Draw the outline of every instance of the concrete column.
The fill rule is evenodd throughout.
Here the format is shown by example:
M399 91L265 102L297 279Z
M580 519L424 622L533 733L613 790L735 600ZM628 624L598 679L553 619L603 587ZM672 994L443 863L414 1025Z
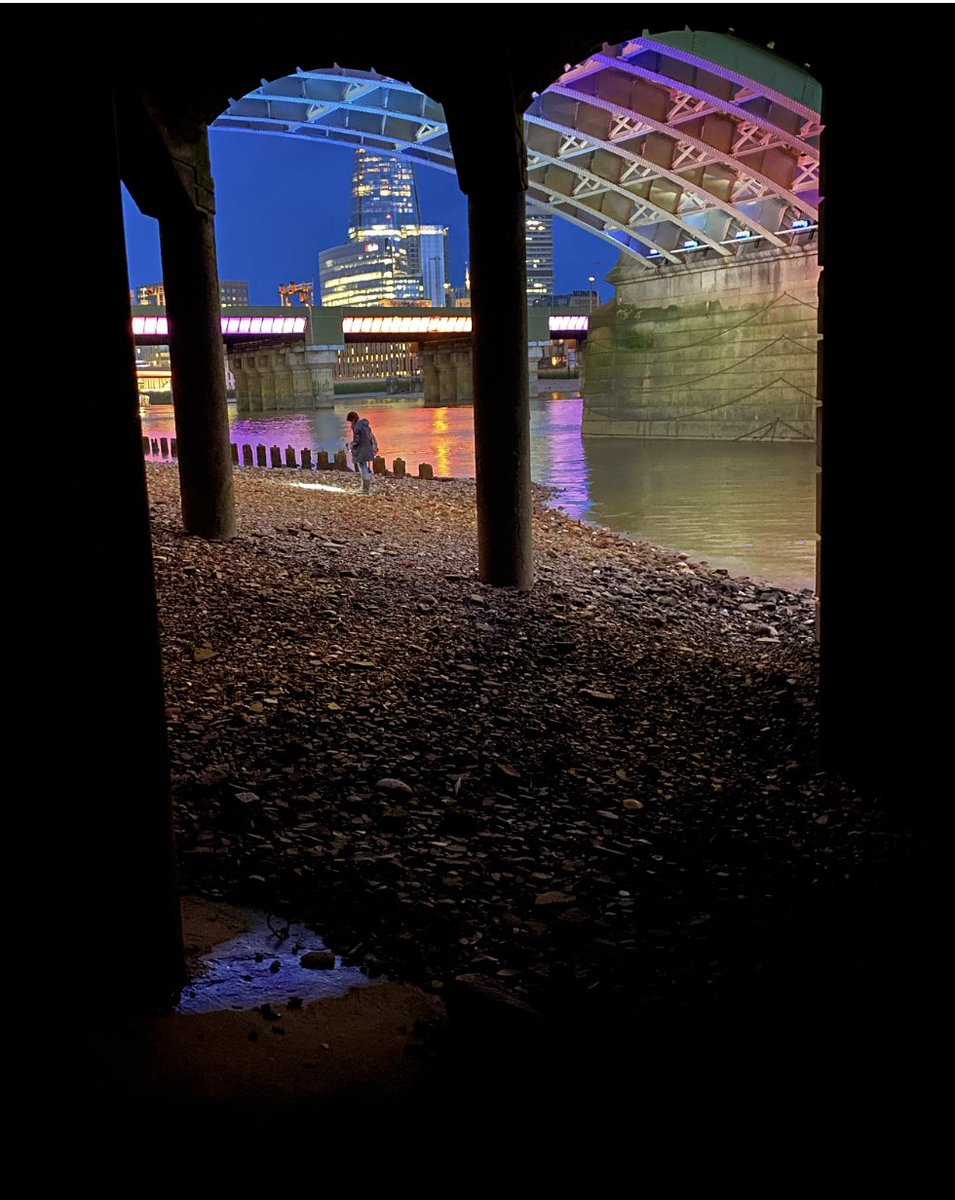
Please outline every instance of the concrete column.
M461 404L473 402L473 378L472 355L469 347L462 349L455 348L452 352L455 376L455 386L457 402Z
M221 318L213 218L210 213L183 203L163 214L159 220L165 292L170 329L169 338L183 521L186 531L209 539L227 540L235 534L233 470L230 457L228 412L222 352Z
M480 577L485 583L529 589L534 579L531 523L530 450L527 342L525 208L524 191L515 190L475 191L469 197L470 260L476 472Z
M334 408L334 375L337 362L337 348L311 346L304 349L304 359L308 367L311 384L312 408Z
M63 554L47 554L52 570L43 590L60 596L51 652L58 669L57 686L44 690L45 748L68 768L67 777L46 788L30 842L39 848L29 871L39 893L39 920L53 918L53 947L42 958L31 992L31 1010L67 1005L80 1029L118 1013L109 996L121 994L124 1013L131 1016L169 1000L184 980L179 906L174 867L169 770L157 610L130 315L122 205L112 98L106 73L94 69L84 99L83 135L56 155L55 170L82 181L83 236L71 239L66 252L71 277L83 279L88 312L97 314L87 337L96 367L96 465L72 479L62 527L66 543ZM38 193L55 196L53 164Z
M438 378L438 392L441 405L453 405L457 399L455 370L451 355L446 346L440 346L437 352L436 363Z
M528 391L529 397L537 396L539 388L539 368L543 346L539 343L529 343L527 357L528 365Z
M231 354L229 364L236 381L236 403L237 413L242 413L250 411L251 387L251 375L247 368L247 359L245 355L237 354Z
M295 352L293 348L276 351L272 356L276 384L275 405L276 409L289 411L297 408L296 395L296 373Z
M420 350L420 358L423 382L423 397L425 405L436 405L440 404L439 381L435 348L433 344L423 343Z
M533 584L532 512L530 478L530 444L527 369L527 326L525 208L527 181L527 153L517 84L504 65L480 107L457 87L451 87L442 99L460 186L469 199L470 267L479 577L488 584L529 589Z
M258 378L259 404L259 410L265 412L275 409L275 377L272 367L272 354L268 352L260 352L255 355L256 374Z

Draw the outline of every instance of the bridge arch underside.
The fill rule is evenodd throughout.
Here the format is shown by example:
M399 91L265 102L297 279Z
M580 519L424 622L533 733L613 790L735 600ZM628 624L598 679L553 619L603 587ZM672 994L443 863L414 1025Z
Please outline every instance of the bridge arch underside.
M820 87L810 75L764 51L726 36L685 30L608 46L565 72L530 104L524 115L529 203L619 248L621 261L609 278L617 287L615 302L595 314L587 352L585 432L611 436L806 439L815 438L817 233L819 195ZM228 107L211 128L372 149L442 171L456 171L443 107L410 85L378 74L334 66L268 81Z

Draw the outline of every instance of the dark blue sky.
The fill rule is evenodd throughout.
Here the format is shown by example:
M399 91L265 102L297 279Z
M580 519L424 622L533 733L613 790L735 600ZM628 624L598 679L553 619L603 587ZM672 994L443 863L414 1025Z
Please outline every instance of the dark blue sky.
M309 145L285 138L211 131L210 136L217 202L216 231L220 278L248 280L253 304L279 304L278 284L296 281L318 280L317 252L346 241L354 151L342 147ZM558 218L554 222L556 292L586 289L591 274L603 299L610 299L613 289L602 280L618 260L618 252L606 243ZM462 287L467 256L467 204L453 175L420 166L417 173L422 222L449 225L452 284ZM157 221L141 215L128 194L124 193L130 285L135 287L162 279Z

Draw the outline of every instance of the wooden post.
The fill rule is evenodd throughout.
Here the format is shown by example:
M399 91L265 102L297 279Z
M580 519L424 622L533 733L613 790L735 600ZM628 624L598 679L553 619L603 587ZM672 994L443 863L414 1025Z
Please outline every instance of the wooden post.
M434 477L433 466L429 464L419 464L418 478L423 479L427 479L432 480Z
M347 462L346 453L343 451L339 451L335 453L334 460L335 470L347 470Z
M270 449L270 465L274 468L280 468L282 465L282 458L280 449L276 446L272 446Z
M242 447L242 453L243 465L250 467L253 465L253 451L251 446L245 443Z
M382 475L386 474L386 464L383 456L376 456L373 461L373 473L377 475Z
M285 466L292 468L297 467L296 452L291 446L287 446L285 452Z
M400 458L396 458L393 462L393 473L395 477L404 477L406 474L406 461Z
M160 445L162 456L165 458L169 456L168 437L160 437Z
M308 448L303 448L301 452L301 468L307 470L311 470L312 466L311 457L311 450Z
M256 447L256 462L259 467L267 467L267 458L266 447L259 443Z
M144 454L148 454L150 449L150 441L149 436L143 435L141 441L142 439L142 448Z
M173 438L170 443L170 447L171 457L175 459L178 457L178 452L177 439Z
M155 455L159 455L159 448L157 439L153 438L151 441L151 452Z
M238 445L234 443L230 443L230 454L233 465L237 465L239 461L239 454Z
M328 470L330 466L328 452L320 450L316 452L316 470Z

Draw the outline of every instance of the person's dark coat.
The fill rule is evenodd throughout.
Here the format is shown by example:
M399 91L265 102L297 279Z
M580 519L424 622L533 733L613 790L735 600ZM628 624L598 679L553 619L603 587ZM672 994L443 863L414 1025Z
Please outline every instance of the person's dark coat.
M375 445L370 424L367 418L360 418L353 427L353 439L351 443L351 452L353 461L357 464L373 461L375 455Z

